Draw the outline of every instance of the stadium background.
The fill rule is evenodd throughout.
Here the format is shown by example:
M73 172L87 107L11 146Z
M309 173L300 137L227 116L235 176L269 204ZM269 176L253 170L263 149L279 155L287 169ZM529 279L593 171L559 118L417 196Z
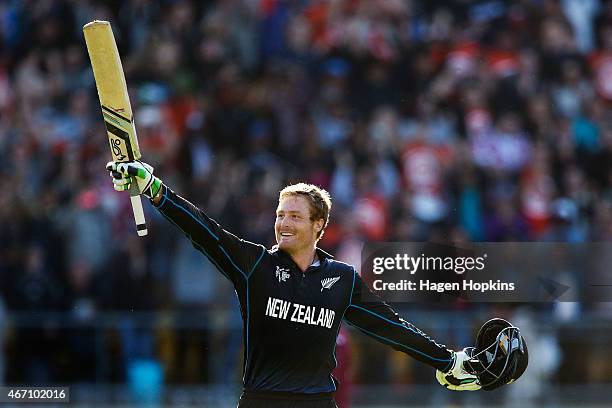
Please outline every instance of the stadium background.
M606 241L612 239L612 115L612 2L592 0L450 1L357 0L89 1L47 0L0 0L0 295L1 383L71 385L73 401L100 406L137 403L222 407L235 405L239 391L242 347L238 306L229 283L170 225L147 206L150 236L137 238L127 197L113 191L104 166L110 156L81 29L91 19L111 20L122 55L144 157L167 184L203 208L229 230L256 242L270 244L278 190L289 181L307 181L326 187L335 199L332 220L321 245L341 259L358 265L361 245L369 241ZM521 327L530 346L531 367L519 382L496 393L449 393L434 383L433 371L353 331L342 331L339 359L347 385L342 401L352 400L352 407L474 405L490 402L527 406L609 406L612 402L611 305L585 302L518 305L400 306L400 314L451 347L470 345L475 329L492 314L507 317Z

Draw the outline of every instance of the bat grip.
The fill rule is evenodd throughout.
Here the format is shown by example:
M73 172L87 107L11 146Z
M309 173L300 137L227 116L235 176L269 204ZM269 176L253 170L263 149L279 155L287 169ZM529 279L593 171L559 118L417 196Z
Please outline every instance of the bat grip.
M130 188L130 199L133 211L138 236L147 236L148 232L145 220L143 208L142 203L140 196L137 192Z

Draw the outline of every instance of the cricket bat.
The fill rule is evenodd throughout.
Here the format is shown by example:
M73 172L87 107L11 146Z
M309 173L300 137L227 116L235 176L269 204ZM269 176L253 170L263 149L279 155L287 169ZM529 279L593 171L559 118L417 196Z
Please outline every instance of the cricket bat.
M113 161L122 162L137 160L141 158L134 121L125 78L120 57L110 23L106 21L94 20L83 27L84 36L93 71L109 142ZM129 190L138 236L144 236L148 234L141 200L134 182Z

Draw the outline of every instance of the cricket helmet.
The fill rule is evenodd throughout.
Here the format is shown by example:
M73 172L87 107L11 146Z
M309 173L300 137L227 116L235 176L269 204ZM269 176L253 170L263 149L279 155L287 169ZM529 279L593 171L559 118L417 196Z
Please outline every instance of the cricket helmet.
M514 326L509 322L500 318L495 318L485 322L478 333L475 347L468 347L466 351L471 359L465 362L464 367L467 371L477 376L483 390L492 390L511 383L520 377L526 369L528 364L528 351L525 339L521 336L519 328Z

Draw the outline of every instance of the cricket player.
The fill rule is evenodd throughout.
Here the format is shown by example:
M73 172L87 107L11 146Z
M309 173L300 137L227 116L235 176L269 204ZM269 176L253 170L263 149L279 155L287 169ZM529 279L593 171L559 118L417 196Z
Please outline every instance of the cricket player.
M342 320L367 335L436 369L438 381L447 388L460 391L480 389L477 377L464 369L463 363L469 358L465 351L453 351L436 342L416 327L403 319L385 302L362 303L362 294L369 290L353 266L337 261L329 254L317 247L327 225L331 207L330 195L324 190L312 185L301 183L285 187L280 193L274 228L277 244L271 249L239 238L224 229L201 210L174 192L153 174L153 168L146 163L135 161L126 163L111 162L107 163L116 191L127 191L132 183L136 183L139 193L147 197L161 214L184 233L196 249L203 253L233 285L239 300L243 322L244 348L243 391L238 404L239 408L303 407L310 408L337 407L333 396L338 384L331 372L336 365L335 352L336 339Z

